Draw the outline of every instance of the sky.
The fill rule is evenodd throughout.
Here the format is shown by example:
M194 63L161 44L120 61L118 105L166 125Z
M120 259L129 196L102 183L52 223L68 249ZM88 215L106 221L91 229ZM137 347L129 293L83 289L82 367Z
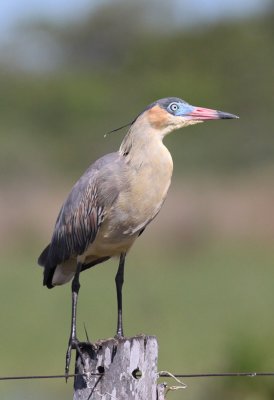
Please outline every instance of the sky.
M98 6L98 4L106 3L107 0L47 0L43 1L39 0L2 0L0 4L0 34L7 36L9 35L17 24L25 20L36 17L48 18L52 20L59 21L66 19L73 19L76 17L81 17L87 9Z
M48 0L44 1L38 0L2 0L0 4L0 39L7 37L12 33L14 28L20 21L36 17L48 18L55 21L60 21L80 17L89 9L96 7L100 4L115 2L115 0ZM231 17L247 15L259 12L267 4L273 0L231 0L227 1L223 0L164 0L170 2L171 7L176 11L180 9L179 16L184 8L190 10L191 18L208 21L226 17Z

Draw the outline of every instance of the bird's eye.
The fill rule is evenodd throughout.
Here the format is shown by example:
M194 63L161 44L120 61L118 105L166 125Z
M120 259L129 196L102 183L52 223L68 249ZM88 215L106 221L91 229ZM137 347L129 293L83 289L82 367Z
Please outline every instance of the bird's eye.
M179 105L177 103L173 102L174 103L171 103L168 107L171 112L175 112L179 109Z

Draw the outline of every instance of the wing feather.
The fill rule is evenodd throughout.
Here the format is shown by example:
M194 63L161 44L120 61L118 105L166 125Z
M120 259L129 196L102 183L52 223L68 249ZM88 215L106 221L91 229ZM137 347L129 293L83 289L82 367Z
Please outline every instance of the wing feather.
M62 208L56 223L51 243L49 254L50 264L54 266L72 257L82 254L94 240L98 230L103 220L103 216L104 212L103 208L98 206L96 191L96 184L93 179L88 185L86 190L83 191L76 185ZM78 193L77 200L78 200L75 204L74 191Z
M112 153L103 157L90 166L80 179L75 184L59 212L50 244L44 250L39 257L38 262L41 266L45 267L44 276L44 283L51 287L51 278L57 265L62 263L71 258L83 254L87 248L94 240L101 225L104 220L106 209L114 204L119 192L119 184L121 184L121 180L115 177L119 177L123 168L118 153ZM112 173L116 169L117 173ZM108 259L107 254L104 259Z

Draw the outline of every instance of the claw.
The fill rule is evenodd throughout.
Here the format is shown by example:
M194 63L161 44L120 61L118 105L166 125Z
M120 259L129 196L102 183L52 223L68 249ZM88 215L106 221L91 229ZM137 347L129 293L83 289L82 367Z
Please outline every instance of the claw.
M85 322L84 324L84 328L87 342L90 344L91 344L90 340L89 339L86 327Z
M65 374L66 384L68 380L69 368L71 360L71 354L73 343L73 339L71 338L70 337L67 350L66 355L65 372Z
M80 343L78 339L70 337L66 354L65 373L65 378L67 383L69 372L69 368L71 360L71 353L72 349L76 349L77 353L80 356L83 367L83 372L86 376L87 372L85 366L85 359L80 347L79 343Z

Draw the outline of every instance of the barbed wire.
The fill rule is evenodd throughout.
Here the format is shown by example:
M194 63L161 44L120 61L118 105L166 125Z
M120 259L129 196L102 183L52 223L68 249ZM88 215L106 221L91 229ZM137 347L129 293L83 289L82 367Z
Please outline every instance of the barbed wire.
M193 374L185 373L175 373L171 375L167 372L159 372L158 376L162 378L171 378L172 376L178 378L194 378L229 377L274 377L274 372L235 372L213 373L197 373ZM0 376L0 381L15 380L53 379L72 378L79 376L83 376L86 374L82 374L71 374L67 375L63 374L57 375L36 375L14 376ZM89 376L101 376L105 373L98 373L89 373Z
M82 376L85 374L79 374L72 374L64 375L66 374L54 375L38 375L18 376L0 376L0 381L11 380L22 380L41 379L51 379L68 378L80 376ZM104 374L102 373L91 373L88 375L93 376L101 376Z
M180 378L197 378L218 377L251 377L274 376L274 372L225 372L223 373L207 373L187 374L188 373L182 374L173 374L175 377ZM160 372L159 377L170 377L168 373L161 373Z

